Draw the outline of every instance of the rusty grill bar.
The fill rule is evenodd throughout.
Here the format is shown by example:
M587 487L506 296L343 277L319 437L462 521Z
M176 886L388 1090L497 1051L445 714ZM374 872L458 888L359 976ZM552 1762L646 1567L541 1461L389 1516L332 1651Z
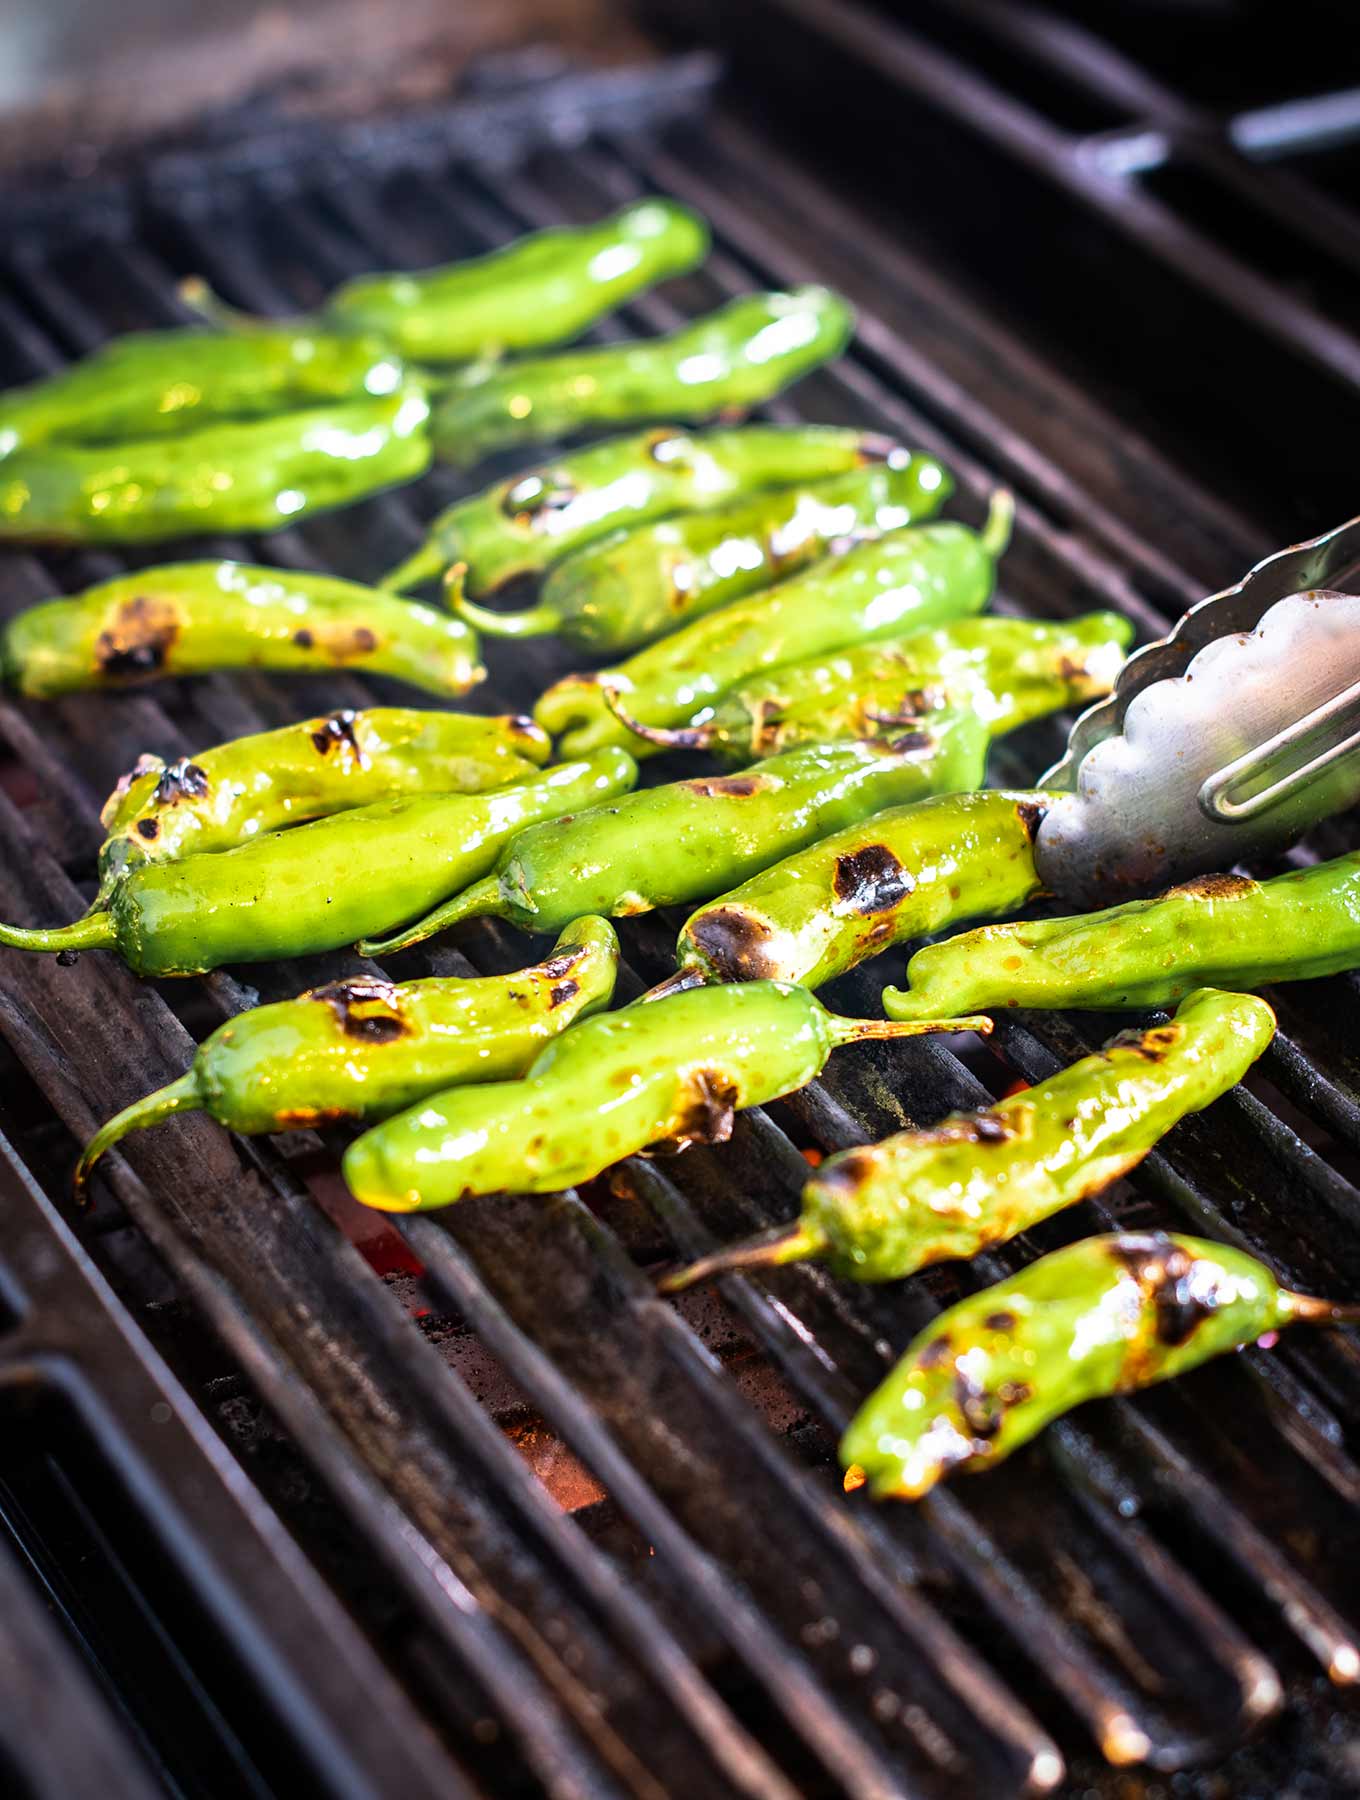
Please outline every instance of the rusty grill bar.
M999 1061L921 1041L843 1051L825 1080L673 1164L632 1163L579 1198L481 1201L393 1228L344 1201L329 1137L234 1141L198 1117L128 1141L87 1229L96 1274L17 1166L0 1178L0 1417L11 1396L32 1454L0 1448L0 1510L68 1628L6 1612L0 1651L40 1645L126 1788L262 1794L291 1779L331 1793L1010 1795L1051 1786L1123 1793L1101 1756L1169 1771L1224 1760L1244 1792L1277 1793L1288 1769L1340 1794L1356 1768L1355 1702L1329 1679L1356 1675L1360 1361L1352 1336L1289 1340L1148 1395L1077 1413L991 1478L880 1513L843 1501L829 1449L849 1410L911 1333L955 1293L1108 1221L1186 1225L1258 1250L1301 1287L1360 1294L1360 1050L1351 977L1286 992L1281 1035L1248 1086L1178 1128L1128 1184L966 1269L859 1292L807 1268L723 1283L725 1306L657 1302L648 1266L790 1214L811 1146L828 1151L976 1102L1009 1078L1033 1079L1105 1036L1101 1018L1017 1015L998 1030ZM121 330L176 321L175 279L201 271L235 304L285 314L362 268L439 261L660 188L705 210L719 241L706 269L630 306L607 332L656 331L743 288L817 276L841 286L866 310L855 353L774 411L887 429L948 458L973 522L998 478L1021 499L1000 605L1047 616L1117 605L1149 634L1278 539L1332 519L1304 478L1262 506L1258 470L1219 481L1285 428L1277 397L1318 348L1268 270L1252 291L1276 310L1232 325L1257 352L1262 410L1199 484L1182 441L1117 423L1105 394L969 298L925 201L899 234L869 179L807 169L736 96L700 118L708 66L684 60L624 79L557 75L471 103L403 142L285 135L273 152L178 154L95 200L17 209L0 286L0 380L25 380ZM11 955L0 973L0 1126L50 1193L96 1120L183 1069L194 1040L236 1009L360 967L351 955L148 987L100 955L72 967ZM0 705L0 904L7 918L64 918L90 888L100 799L141 750L172 756L330 704L399 697L395 686L240 678L162 685L137 698ZM763 0L726 13L740 74L761 29L785 34L750 91L848 67L864 145L937 83L987 168L1012 169L1026 109L940 47L861 7ZM91 1598L61 1591L56 1492L131 1590L175 1589L161 1648L221 1756L209 1780L193 1748L89 1676L115 1674ZM446 470L415 487L255 543L204 547L369 578L413 548L422 521L462 489ZM1064 70L1097 105L1136 88L1130 69L1036 11L958 0L921 13ZM564 1512L474 1392L465 1347L478 1344L526 1415L580 1461L592 1503ZM3 611L156 557L6 555L0 568ZM397 975L512 968L524 944L490 921L391 961ZM525 705L569 660L549 644L488 645L491 680L474 705ZM1131 168L1145 114L1166 137L1194 141L1196 117L1143 86L1123 138L1098 133L1102 154ZM663 973L675 921L657 917L626 930L625 997ZM992 778L1022 784L1056 756L1063 728L1047 723L1005 744ZM44 1797L68 1777L25 1757L22 1719L0 1712L0 1770ZM1216 318L1241 302L1204 261L1174 276ZM862 970L832 990L847 1011L873 1009L882 977ZM1326 358L1328 421L1352 419L1358 402ZM138 1565L138 1537L157 1545L158 1569ZM1135 232L1139 271L1162 251ZM1064 201L1101 212L1104 191Z

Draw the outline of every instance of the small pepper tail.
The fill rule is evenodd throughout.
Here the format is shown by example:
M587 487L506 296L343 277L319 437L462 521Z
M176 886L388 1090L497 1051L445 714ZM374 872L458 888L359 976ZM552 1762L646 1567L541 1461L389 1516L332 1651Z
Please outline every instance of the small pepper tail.
M281 321L275 318L262 318L232 307L217 294L202 276L192 275L181 280L177 289L179 299L209 325L217 329L239 335L277 329ZM302 316L293 316L288 323L301 327L311 322Z
M152 1126L182 1110L197 1110L203 1103L194 1071L190 1070L184 1077L134 1102L107 1121L95 1134L86 1146L74 1170L72 1184L75 1202L82 1206L86 1203L89 1178L96 1162L115 1144L130 1132Z
M561 614L543 603L515 612L502 612L481 607L467 598L463 590L464 564L450 571L446 586L445 601L450 610L483 635L502 638L517 639L551 635L561 628Z
M634 736L665 749L687 749L702 750L711 746L716 734L711 726L666 729L648 725L635 719L625 710L619 690L602 680L599 685L606 706L615 719Z
M832 1038L837 1045L868 1040L886 1040L949 1032L972 1032L987 1036L993 1029L993 1020L984 1014L922 1020L854 1019L830 1014Z
M712 1252L658 1279L657 1290L663 1294L677 1293L716 1274L762 1267L776 1267L818 1256L825 1247L824 1237L804 1222L795 1222L777 1226Z
M1360 1303L1338 1303L1315 1297L1286 1291L1280 1293L1280 1304L1284 1323L1295 1322L1324 1326L1360 1325Z
M1013 528L1015 513L1014 495L1008 489L1000 488L993 492L989 504L988 516L980 535L982 544L989 557L994 561L999 559L1009 544Z
M419 920L384 938L360 940L354 947L360 955L369 956L390 954L417 944L463 920L476 917L497 916L503 911L498 878L493 874L456 894Z
M117 947L116 928L112 913L102 910L93 910L67 925L51 928L28 928L0 925L0 946L30 951L56 953Z
M441 579L452 560L432 534L413 554L382 577L377 584L381 590L396 593L408 593L412 590Z

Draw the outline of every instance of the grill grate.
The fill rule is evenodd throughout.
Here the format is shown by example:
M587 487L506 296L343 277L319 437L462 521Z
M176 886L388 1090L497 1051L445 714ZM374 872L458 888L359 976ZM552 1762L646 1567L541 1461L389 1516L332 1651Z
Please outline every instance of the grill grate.
M703 1341L703 1306L658 1303L639 1265L789 1215L805 1165L799 1146L840 1147L980 1099L995 1066L923 1041L845 1051L815 1089L739 1122L732 1144L667 1165L632 1164L582 1198L472 1202L443 1217L358 1224L337 1193L333 1142L305 1134L244 1145L193 1119L129 1141L89 1228L99 1259L165 1350L203 1372L198 1402L223 1424L217 1384L263 1408L277 1466L256 1446L246 1465L351 1610L327 1606L318 1658L293 1612L274 1652L332 1723L354 1705L314 1662L364 1671L379 1651L408 1693L384 1692L394 1746L370 1715L324 1761L317 1732L297 1749L322 1791L458 1792L462 1780L507 1794L1013 1794L1060 1779L1059 1738L1080 1788L1106 1784L1090 1747L1166 1770L1225 1756L1284 1698L1288 1719L1267 1742L1296 1759L1306 1729L1319 1792L1343 1792L1355 1712L1318 1677L1354 1672L1359 1359L1350 1337L1302 1339L1069 1419L992 1478L879 1514L840 1499L830 1436L909 1334L957 1290L1106 1221L1187 1223L1262 1251L1300 1286L1360 1292L1353 980L1295 990L1261 1079L1181 1126L1129 1185L972 1267L860 1293L805 1268L725 1283L722 1356ZM236 305L287 313L359 268L442 260L660 187L701 206L719 237L706 269L632 305L610 331L657 330L750 284L829 278L870 309L853 358L808 380L777 413L886 428L943 454L960 477L960 512L975 521L999 476L1022 501L1001 605L1048 616L1115 604L1154 634L1192 597L1240 573L1279 518L1244 524L1250 492L1203 493L1166 446L1118 427L1104 406L971 303L953 279L729 112L663 139L639 134L646 89L634 78L623 114L573 95L569 75L519 98L499 96L490 137L462 130L367 170L350 149L300 160L295 140L244 157L164 160L109 208L81 206L9 238L0 316L0 380L23 380L127 327L175 321L174 279L199 270ZM240 678L166 685L143 697L0 706L0 903L7 918L69 917L92 873L99 800L142 749L171 756L329 704L408 697L392 686ZM72 968L10 956L0 994L0 1031L16 1063L0 1122L49 1182L98 1118L183 1069L192 1041L236 1009L357 967L346 955L149 988L97 955ZM462 490L445 470L412 489L255 543L204 548L369 577L411 550L422 520ZM561 1511L443 1353L434 1325L466 1328L609 1496L601 1519ZM1028 1079L1100 1040L1102 1020L1022 1016L998 1033L1004 1062ZM12 556L3 561L4 612L122 567L107 555ZM487 921L458 940L393 959L400 974L513 967L524 945ZM524 705L568 660L547 645L487 646L492 678L476 706ZM221 1577L236 1530L171 1540L160 1494L142 1512L187 1581ZM626 932L625 996L662 973L673 921L640 921ZM796 1423L775 1433L737 1380L734 1323ZM1056 755L1062 731L1045 724L1004 746L993 777L1023 782ZM870 1010L880 979L862 971L839 986L846 1010ZM28 1367L23 1324L0 1342L0 1377ZM1233 1765L1250 1793L1280 1786L1249 1750ZM758 9L824 27L830 11L791 0ZM98 1350L73 1329L55 1352L88 1371ZM245 1662L261 1651L222 1619Z

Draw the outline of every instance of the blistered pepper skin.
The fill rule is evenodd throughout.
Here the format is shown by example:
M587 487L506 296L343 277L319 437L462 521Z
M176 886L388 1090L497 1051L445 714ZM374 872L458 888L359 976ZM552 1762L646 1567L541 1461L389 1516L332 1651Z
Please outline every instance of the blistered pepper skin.
M0 945L36 951L115 948L138 975L173 976L201 973L218 966L299 956L337 949L417 917L488 872L506 841L527 824L597 802L632 787L637 767L624 753L609 752L597 758L537 771L530 779L481 794L407 797L340 813L213 854L140 866L115 885L107 907L67 926L49 929L0 926Z
M459 467L471 467L495 450L558 439L599 428L661 420L696 423L758 405L839 353L849 340L855 319L847 302L825 288L808 286L790 291L745 296L665 337L560 352L553 356L472 367L453 376L436 401L430 426L437 456Z
M488 635L516 638L554 634L591 653L627 651L803 568L825 554L832 543L848 543L930 517L942 503L948 485L943 471L933 460L893 448L881 462L812 483L767 491L711 510L658 521L614 534L571 555L549 572L536 605L516 612L495 611L472 603L453 584L450 605L469 624Z
M69 598L44 601L14 616L0 631L0 676L28 697L46 699L73 692L136 686L161 678L243 669L290 673L332 672L338 669L387 675L439 696L458 697L485 678L477 638L466 625L437 609L338 578L225 561L170 564L122 575Z
M160 542L203 532L269 532L321 510L341 506L423 473L429 464L428 405L423 389L408 380L391 395L351 400L251 421L221 423L172 437L129 440L105 447L53 444L18 450L0 462L0 540L84 544Z
M908 964L909 989L885 988L882 1002L890 1018L919 1018L966 997L968 1006L1109 1009L1168 1005L1195 987L1206 984L1248 989L1275 982L1326 976L1360 966L1360 855L1353 854L1258 882L1234 874L1200 876L1160 896L1084 915L981 928L919 951Z
M186 1076L123 1110L95 1134L76 1169L75 1187L80 1196L98 1159L127 1134L183 1111L206 1110L221 1126L245 1134L276 1132L342 1120L379 1120L454 1084L511 1080L525 1072L549 1040L612 998L619 957L618 937L607 921L587 918L571 925L545 961L507 976L468 979L436 977L396 984L364 975L310 990L297 998L249 1010L224 1024L203 1041Z
M867 1482L877 1498L916 1499L956 1470L974 1474L995 1466L1060 1415L1089 1399L1133 1391L1164 1381L1295 1322L1328 1325L1354 1323L1357 1309L1290 1293L1255 1259L1220 1244L1180 1235L1106 1235L1085 1239L1046 1256L1011 1279L972 1295L941 1314L912 1342L900 1362L857 1412L841 1441L840 1452L850 1489Z
M381 586L400 593L442 578L457 566L464 593L478 597L519 577L541 573L547 566L614 531L633 528L652 519L716 506L755 490L816 480L882 460L893 448L889 440L840 427L751 425L694 432L669 425L608 439L503 480L449 507L432 521L421 548L384 578Z
M99 905L124 873L141 864L224 850L270 832L394 796L415 793L477 793L523 779L549 760L550 742L531 720L511 715L495 717L393 708L341 709L268 732L245 736L167 765L159 757L143 757L105 803L100 819L108 834L99 856Z
M684 725L739 683L795 661L979 613L991 597L997 556L1005 533L981 535L950 521L903 528L828 559L767 590L733 602L611 668L592 674L569 675L546 690L535 708L535 718L559 743L560 754L579 754L581 745L628 744L633 734L610 710L605 687L619 696L629 717L650 726Z
M824 838L775 864L691 915L677 940L677 972L661 989L689 982L725 982L765 979L795 981L813 989L896 943L931 933L963 918L1014 913L1042 889L1033 861L1033 841L1044 814L1044 794L1000 791L950 793L895 807Z
M555 228L533 233L487 255L425 271L368 275L346 282L329 297L321 317L337 326L371 332L416 361L461 362L569 342L595 321L646 287L697 266L708 250L708 231L701 218L673 201L654 198L641 201L589 226Z
M714 989L675 995L668 1002L595 1015L548 1045L522 1080L434 1096L366 1133L347 1149L342 1173L356 1198L383 1211L409 1211L442 1206L473 1195L505 1191L547 1193L587 1180L612 1164L644 1148L681 1150L690 1144L722 1142L730 1135L735 1112L800 1088L818 1074L836 1045L920 1028L837 1018L805 991L769 982L740 989Z
M40 444L92 445L140 441L194 432L219 421L257 418L330 402L390 395L402 385L406 372L391 347L379 340L292 325L262 326L248 337L226 332L165 331L125 335L52 376L0 394L0 456Z
M671 749L704 750L731 764L747 761L805 743L900 733L935 695L972 708L995 737L1055 710L1085 703L1108 694L1132 636L1131 626L1118 614L1103 612L1070 621L1042 622L1004 618L968 619L891 639L849 647L825 657L785 665L735 687L691 723L666 729L634 722L622 696L611 707L638 739L633 754L639 759Z
M709 895L850 820L859 820L901 797L982 778L986 736L970 716L949 716L897 746L885 742L804 748L753 766L739 775L693 779L653 788L529 829L508 846L491 876L442 903L431 915L387 938L367 941L361 948L369 955L403 948L469 918L496 916L530 932L556 931L581 915L629 916Z

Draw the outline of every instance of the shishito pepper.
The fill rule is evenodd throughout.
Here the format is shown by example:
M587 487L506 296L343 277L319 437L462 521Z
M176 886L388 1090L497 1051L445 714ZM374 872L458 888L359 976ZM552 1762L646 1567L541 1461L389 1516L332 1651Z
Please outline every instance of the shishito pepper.
M1119 614L1100 612L1070 621L1046 622L996 618L970 619L844 649L829 656L779 667L741 684L699 712L695 723L668 728L650 726L633 719L625 700L604 689L611 710L639 741L632 753L639 759L668 749L705 750L734 765L808 742L899 733L932 694L944 693L952 704L970 706L995 737L1060 708L1083 703L1109 693L1133 630Z
M525 778L547 762L551 748L545 735L526 718L510 715L495 717L393 708L344 709L267 732L242 737L167 765L161 758L146 755L118 785L100 813L108 835L99 855L100 888L95 905L105 902L114 884L136 865L223 850L270 832L401 794L479 792Z
M594 428L663 419L695 423L760 404L844 349L855 322L849 303L825 288L809 286L789 291L744 296L667 336L560 352L555 355L496 364L477 364L455 374L436 399L430 426L437 456L457 466L470 467L495 450L570 436Z
M736 1111L770 1101L813 1080L837 1045L925 1028L837 1018L804 990L775 983L683 993L664 1003L598 1015L567 1032L541 1052L524 1079L434 1096L361 1136L346 1151L342 1170L351 1191L364 1203L390 1212L441 1206L479 1193L555 1191L591 1178L629 1154L726 1140ZM987 1025L987 1021L962 1021L935 1030Z
M843 829L782 860L692 914L677 939L677 970L654 993L694 984L770 978L798 982L813 989L896 943L934 932L963 919L1015 913L1042 891L1033 860L1033 840L1044 815L1044 793L998 791L960 792L901 805Z
M339 669L388 675L438 695L460 696L484 678L477 639L466 625L435 608L332 577L225 561L170 564L121 575L68 598L42 602L15 615L0 631L0 676L30 698L49 698L70 692L133 686L163 677L248 668L290 673L329 672Z
M605 920L585 918L564 931L551 956L536 966L504 976L474 979L429 978L396 985L364 975L310 990L297 998L250 1010L220 1026L199 1047L187 1075L121 1111L98 1131L83 1153L74 1178L79 1197L97 1160L125 1136L186 1110L205 1110L226 1128L245 1134L280 1131L345 1119L378 1120L458 1083L504 1081L524 1074L549 1039L611 999L619 962L615 930Z
M466 621L489 635L517 638L554 634L593 652L629 650L794 572L821 557L834 542L847 544L934 515L948 493L948 477L934 460L891 447L880 462L807 484L771 490L708 511L662 520L610 535L574 553L548 572L536 605L517 611L497 611L469 602L456 579L450 584L449 605Z
M0 457L40 443L92 445L141 441L193 432L220 421L266 417L331 401L392 395L402 384L405 374L399 358L382 341L292 324L263 326L248 337L219 332L159 331L122 336L61 372L0 394Z
M708 229L700 217L673 201L650 197L588 226L555 228L533 233L485 256L418 272L365 275L346 282L328 297L320 318L329 324L372 332L413 359L432 362L466 361L567 342L625 300L653 284L697 266L708 249Z
M1089 1237L1044 1257L1012 1278L968 1297L944 1312L914 1339L899 1363L857 1412L840 1443L848 1490L868 1483L877 1498L916 1499L956 1469L977 1474L997 1464L1062 1414L1086 1400L1139 1390L1296 1323L1331 1326L1357 1323L1360 1309L1286 1291L1263 1264L1240 1252L1203 1239L1158 1233Z
M298 956L346 947L366 935L394 929L487 873L507 840L528 823L590 804L631 787L637 767L625 753L612 751L594 759L552 767L525 781L480 794L407 797L358 808L262 837L232 849L134 868L114 888L107 907L66 926L49 929L0 926L0 945L42 953L115 948L138 975L167 976L195 974L227 964Z
M911 794L974 784L982 778L986 737L971 716L950 715L900 741L807 747L764 761L735 776L698 778L657 787L532 827L507 846L492 873L398 933L363 944L366 954L381 954L408 946L466 919L494 915L529 931L555 931L582 915L628 916L701 898L840 826Z
M688 625L619 665L596 673L568 675L544 692L535 709L535 719L559 741L560 754L575 754L605 743L629 744L633 734L610 712L605 687L620 695L630 717L651 726L689 724L700 710L741 682L778 667L855 644L975 614L986 605L992 590L996 560L1008 539L1010 498L1001 496L982 535L952 521L911 526L850 549L760 593L750 595Z
M906 1130L876 1144L844 1151L826 1161L804 1188L800 1220L712 1254L666 1280L667 1292L724 1269L778 1265L816 1257L839 1275L862 1281L896 1280L936 1261L974 1256L1112 1184L1140 1162L1177 1120L1210 1104L1240 1080L1273 1037L1276 1022L1269 1006L1254 997L1203 989L1185 999L1171 1022L1116 1037L1102 1050L986 1109L952 1115L934 1127Z
M890 441L872 434L825 426L752 425L695 432L667 426L608 439L508 478L446 508L431 524L421 548L384 578L382 587L401 592L440 578L460 564L463 590L472 596L487 593L516 578L542 572L549 564L616 530L634 527L648 520L714 506L755 490L810 481L883 460L892 448Z
M968 1006L1046 1008L1106 1008L1163 1006L1203 983L1249 989L1273 982L1324 976L1360 966L1360 855L1352 854L1260 882L1232 874L1199 876L1161 895L1085 915L982 928L917 952L908 966L909 989L885 988L882 1002L889 1017L918 1018L965 1001Z

